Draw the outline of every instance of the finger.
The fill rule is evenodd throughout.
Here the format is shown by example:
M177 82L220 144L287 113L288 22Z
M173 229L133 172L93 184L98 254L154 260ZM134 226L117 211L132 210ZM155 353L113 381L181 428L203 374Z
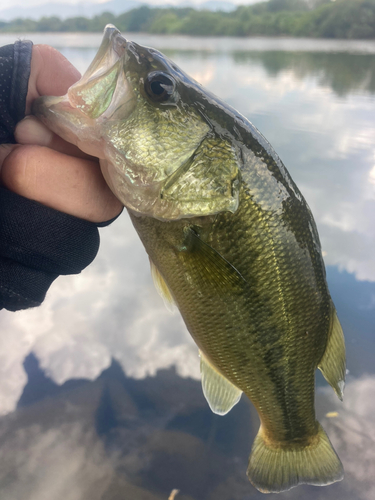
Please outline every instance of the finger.
M52 47L47 45L34 45L32 53L31 68L26 106L26 114L30 114L32 101L36 98L42 95L55 95L57 96L64 95L69 87L79 79L81 75L75 67L58 51Z
M114 196L105 182L97 163L89 160L72 157L44 147L36 146L21 146L13 151L6 157L0 174L3 185L16 193L39 202L50 207L77 217L94 222L104 222L118 215L122 209L122 205Z
M1 144L0 147L0 170L5 159L13 150L19 146L20 145L14 144Z
M26 145L30 144L45 146L68 155L89 159L96 161L98 161L93 157L83 152L76 146L64 140L49 129L35 117L29 115L18 123L14 133L16 141L20 144Z

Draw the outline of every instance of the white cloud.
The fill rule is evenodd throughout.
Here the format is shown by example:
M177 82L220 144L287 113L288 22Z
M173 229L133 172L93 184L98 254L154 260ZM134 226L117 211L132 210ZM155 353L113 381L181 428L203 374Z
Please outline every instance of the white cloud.
M41 363L54 380L61 383L70 378L79 376L94 379L109 364L112 356L120 361L126 374L137 377L155 374L156 370L176 364L178 370L182 373L186 372L185 362L192 356L197 357L196 350L178 313L172 314L166 310L162 300L158 295L151 280L148 259L125 211L120 220L102 232L102 247L99 255L93 265L80 277L68 277L55 284L42 308L34 311L37 316L43 316L45 308L53 317L53 326L44 332L36 341L33 348Z
M71 423L65 422L57 426L47 429L37 424L29 425L11 433L0 448L0 485L1 497L5 500L19 499L26 500L80 500L84 499L101 500L113 476L113 472L102 443L98 440L94 429L87 429L87 423L75 422ZM18 480L12 482L15 472Z

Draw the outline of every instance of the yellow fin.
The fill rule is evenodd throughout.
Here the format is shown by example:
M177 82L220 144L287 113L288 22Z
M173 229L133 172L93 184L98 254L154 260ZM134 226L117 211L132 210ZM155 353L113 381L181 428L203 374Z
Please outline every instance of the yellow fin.
M330 384L341 401L343 400L343 394L345 382L346 365L345 350L345 343L342 328L338 319L334 306L332 304L332 314L331 329L326 349L318 367L329 384Z
M201 366L202 386L204 395L211 409L215 414L224 415L230 411L234 405L238 403L243 392L235 386L215 369L212 365L205 357L201 351L200 353L201 361L200 368Z
M168 286L161 275L159 271L150 258L151 277L152 276L154 284L159 294L162 298L167 309L172 313L175 307L175 303Z
M324 486L342 480L344 475L343 467L326 434L322 427L318 423L318 432L309 445L290 443L290 447L273 445L263 438L262 427L259 431L254 441L248 467L247 474L252 484L260 491L264 493L276 493L288 490L300 484L310 484L318 486Z

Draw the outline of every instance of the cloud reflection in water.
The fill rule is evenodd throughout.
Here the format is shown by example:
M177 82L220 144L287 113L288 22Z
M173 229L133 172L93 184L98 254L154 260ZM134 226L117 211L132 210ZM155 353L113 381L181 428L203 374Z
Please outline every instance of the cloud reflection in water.
M128 375L138 378L155 374L158 369L175 365L181 376L199 376L199 361L197 350L178 312L172 313L167 311L151 280L148 259L126 213L118 221L102 231L102 242L100 251L94 263L79 276L60 277L52 286L43 305L38 308L17 313L2 312L2 334L0 338L0 355L4 361L1 365L0 379L3 389L0 411L4 413L13 409L21 393L25 378L20 370L24 357L32 350L40 361L42 367L51 378L60 384L71 378L83 378L94 379L110 364L112 356L119 361Z
M51 498L55 500L122 500L126 498L149 500L165 500L173 488L180 488L180 500L245 500L265 497L249 485L245 472L250 447L258 426L258 420L250 404L244 399L225 418L213 415L204 401L198 380L180 378L172 369L159 372L157 376L139 380L126 378L117 362L112 364L96 381L67 382L63 387L56 386L44 393L40 390L36 399L28 399L42 382L43 374L33 365L29 371L29 379L22 405L16 413L0 419L0 495L3 500L36 500ZM375 376L364 376L347 384L345 402L341 405L330 387L319 389L317 396L317 414L343 461L346 472L344 481L324 488L301 486L277 497L288 499L325 500L329 498L372 500L374 492L373 474L375 431ZM324 416L336 413L334 419Z
M111 226L102 230L101 250L95 262L79 276L61 277L53 285L42 307L14 314L2 311L0 345L0 414L13 411L19 400L21 407L16 412L0 419L0 497L5 500L37 500L48 498L69 500L137 498L148 500L166 499L173 487L182 489L181 500L243 500L263 497L250 487L244 474L252 438L258 425L256 417L245 399L223 420L211 414L201 394L197 350L177 312L171 315L165 308L151 281L148 259L126 214ZM332 497L345 500L374 498L374 483L370 468L374 461L374 377L365 373L373 364L372 356L374 315L375 247L375 184L374 55L356 62L356 71L346 79L344 68L352 64L354 55L333 62L332 55L279 55L259 53L233 55L226 51L219 54L176 52L172 55L177 64L250 118L275 147L309 203L318 225L327 264L337 266L368 282L356 282L353 275L329 271L334 298L347 333L350 367L360 378L348 384L343 407L329 389L318 389L318 413L344 463L347 473L345 481L327 488L304 487L290 491L285 498L325 499ZM31 351L50 380L44 399L26 399L27 391L21 397L27 378L22 363ZM118 362L116 375L109 380L106 374L114 372L113 358ZM338 411L338 418L324 418L325 413ZM173 366L178 370L161 371Z

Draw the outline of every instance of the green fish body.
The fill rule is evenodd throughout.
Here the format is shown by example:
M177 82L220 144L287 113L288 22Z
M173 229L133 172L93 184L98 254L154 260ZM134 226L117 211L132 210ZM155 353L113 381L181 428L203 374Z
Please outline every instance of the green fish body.
M125 206L150 258L154 281L166 299L175 302L200 351L203 391L212 410L219 414L226 414L245 392L256 408L262 423L251 452L247 474L253 485L262 492L280 492L302 483L325 485L343 479L343 468L324 431L316 419L314 407L314 372L318 367L341 399L345 376L345 349L343 335L327 286L319 239L312 215L304 199L271 146L247 120L191 79L159 52L126 41L114 27L108 26L97 56L82 79L70 89L65 98L43 98L35 103L34 112L52 129L87 152L99 156L103 173L109 185Z

